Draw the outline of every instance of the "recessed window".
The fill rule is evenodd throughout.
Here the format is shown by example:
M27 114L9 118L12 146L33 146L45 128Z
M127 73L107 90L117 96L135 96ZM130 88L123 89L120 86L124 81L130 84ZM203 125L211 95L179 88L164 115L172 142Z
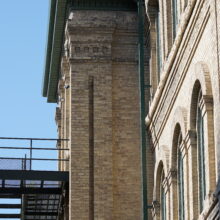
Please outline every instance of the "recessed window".
M202 113L201 104L202 98L202 94L201 90L200 90L198 98L197 107L197 115L196 119L197 123L197 129L196 127L197 133L197 138L198 156L198 165L199 183L199 198L200 212L202 212L203 208L203 202L205 198L206 192L206 183L205 164L205 160L204 133L204 119Z
M166 196L163 184L164 183L165 175L163 170L161 176L160 192L160 198L161 202L160 200L161 206L161 220L166 220Z
M179 21L179 16L178 5L178 1L176 0L172 0L172 10L173 14L172 12L173 17L172 15L173 25L173 40L174 42L177 33L177 29Z
M162 65L162 57L161 40L161 33L160 29L161 31L160 22L160 13L159 8L157 8L156 17L155 16L156 30L156 46L157 62L157 68L158 80L158 84L160 80L160 76Z
M185 219L184 212L185 214L184 203L184 172L183 161L183 157L182 153L180 149L182 142L182 136L180 132L178 139L178 147L177 145L178 153L178 195L179 215L179 220L183 220Z

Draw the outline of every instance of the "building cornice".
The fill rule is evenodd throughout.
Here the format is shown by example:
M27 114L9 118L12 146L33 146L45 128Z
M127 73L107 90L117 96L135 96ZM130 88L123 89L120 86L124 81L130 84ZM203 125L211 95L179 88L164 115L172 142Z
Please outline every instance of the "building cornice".
M63 48L63 39L66 19L68 10L98 10L121 11L133 11L137 10L136 3L134 0L125 1L123 0L88 0L84 1L66 0L51 0L50 5L50 12L48 32L47 48L46 52L45 67L42 92L43 97L47 97L47 102L56 103L57 101L57 91L60 72L61 56Z

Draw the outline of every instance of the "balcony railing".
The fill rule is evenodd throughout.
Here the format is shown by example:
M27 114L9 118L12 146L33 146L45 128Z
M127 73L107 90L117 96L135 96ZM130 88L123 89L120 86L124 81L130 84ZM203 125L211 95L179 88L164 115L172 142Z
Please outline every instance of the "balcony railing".
M6 219L4 218L28 220L39 219L45 220L48 219L55 220L62 219L64 201L65 202L68 196L69 176L69 172L67 171L69 158L68 140L62 139L29 138L16 138L0 137L0 215L0 219ZM8 209L16 209L16 215L15 212L8 213ZM16 204L14 204L12 200L16 198Z
M53 170L55 171L59 169L61 163L67 165L69 160L69 149L67 148L68 144L68 139L57 139L35 138L16 138L0 137L0 170ZM66 148L60 148L61 142L66 144L61 144Z

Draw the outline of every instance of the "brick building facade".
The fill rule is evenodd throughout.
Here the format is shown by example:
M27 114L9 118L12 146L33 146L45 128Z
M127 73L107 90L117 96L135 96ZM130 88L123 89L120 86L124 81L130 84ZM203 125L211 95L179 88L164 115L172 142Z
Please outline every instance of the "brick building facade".
M219 219L218 182L219 177L220 113L219 46L220 25L219 21L220 11L220 2L216 0L146 0L146 2L129 0L82 1L52 0L51 5L46 64L44 79L43 94L49 102L57 102L56 120L58 127L59 138L69 139L69 145L60 147L70 149L70 154L61 154L60 158L70 158L70 165L60 164L60 169L70 171L69 193L64 204L63 219L80 220L96 220L181 219ZM146 117L144 122L142 115Z

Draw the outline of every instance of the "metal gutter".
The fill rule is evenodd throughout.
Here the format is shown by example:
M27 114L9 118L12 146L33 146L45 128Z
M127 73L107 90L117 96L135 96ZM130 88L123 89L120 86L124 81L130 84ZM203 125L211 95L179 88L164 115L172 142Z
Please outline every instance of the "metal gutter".
M50 19L48 33L48 42L46 60L44 77L43 88L43 96L46 97L48 102L53 102L53 103L57 102L57 89L59 77L60 69L60 62L62 50L63 36L65 24L67 5L68 0L51 0L51 4Z
M144 54L144 26L145 4L143 0L139 0L137 1L138 9L138 29L139 35L138 33L139 38L138 51L139 57L138 61L139 71L139 86L140 92L139 90L140 98L140 112L141 134L140 136L141 140L141 159L142 187L142 214L143 220L147 220L148 218L147 191L147 182L146 175L147 177L146 163L147 165L146 156L146 145L147 143L146 138L147 138L146 134L145 115L146 117L145 98L145 80L144 73L145 75L144 66L145 57Z
M56 9L56 4L57 0L51 0L50 3L50 12L48 28L48 36L46 52L45 65L45 71L43 79L42 95L45 97L47 96L48 83L49 77L50 62L51 58L52 44L54 28L55 13Z

